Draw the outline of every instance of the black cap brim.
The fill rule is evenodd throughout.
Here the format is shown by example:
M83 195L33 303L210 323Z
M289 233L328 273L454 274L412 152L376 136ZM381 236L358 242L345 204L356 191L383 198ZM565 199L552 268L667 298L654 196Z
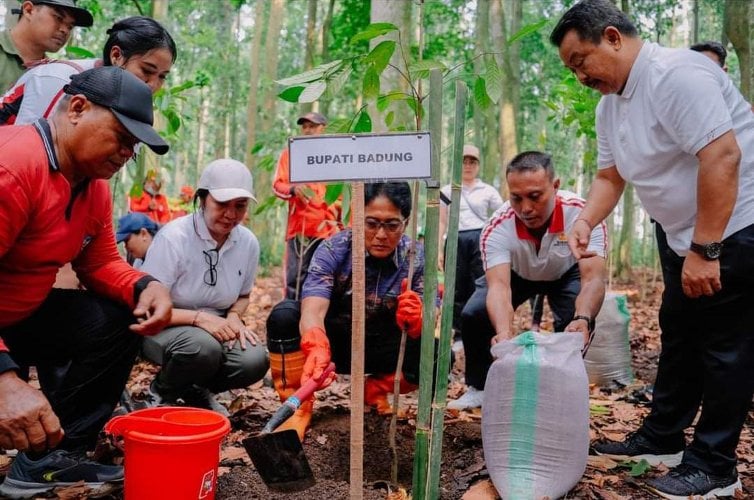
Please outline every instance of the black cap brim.
M136 139L145 144L158 155L163 155L167 153L169 149L168 145L160 135L155 131L151 125L145 123L131 118L111 108L112 112L120 122Z
M73 18L74 16L74 25L80 27L91 27L93 24L93 15L86 9L70 5L66 3L62 4L53 0L40 0L33 3L38 4L43 4L63 9L70 13Z

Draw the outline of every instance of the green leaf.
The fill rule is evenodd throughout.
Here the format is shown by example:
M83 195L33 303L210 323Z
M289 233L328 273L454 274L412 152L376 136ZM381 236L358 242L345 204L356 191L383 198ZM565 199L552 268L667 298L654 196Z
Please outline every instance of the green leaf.
M328 82L328 91L329 95L335 96L342 88L348 80L353 71L353 69L349 64L342 69L335 73Z
M632 460L625 460L617 464L621 467L629 468L628 474L633 477L641 476L653 468L646 459L642 459L637 462Z
M502 96L503 90L502 73L493 55L485 59L485 86L487 94L493 103L498 103Z
M266 154L256 164L257 168L264 171L271 172L275 169L276 165L276 160L274 156L270 154Z
M418 78L428 78L431 70L436 69L444 71L448 68L442 63L437 61L431 60L424 60L414 63L410 64L408 68L409 72L413 77Z
M610 409L604 406L600 405L591 404L589 407L590 415L605 415L610 413L611 411Z
M97 57L95 54L88 50L81 47L75 46L67 46L65 50L68 58L73 59L89 59Z
M507 42L508 45L510 45L518 40L531 34L539 30L549 22L547 19L543 19L535 23L525 26L511 37Z
M299 95L298 102L303 103L308 103L316 101L324 92L327 86L326 82L322 81L316 81L306 86L301 94Z
M399 91L392 91L384 95L378 97L377 102L377 107L378 111L382 112L386 110L390 103L396 101L406 100L411 98L411 96L403 92Z
M370 66L364 74L362 91L365 101L373 100L379 96L380 86L380 79L379 75L373 66Z
M259 204L254 211L254 215L258 215L266 211L271 208L275 205L277 201L281 201L275 195L271 195Z
M349 43L354 44L358 42L372 39L390 32L399 30L396 26L391 23L374 23L369 25L363 30L352 37Z
M252 148L250 152L252 155L256 154L260 151L261 151L264 146L264 143L262 142L257 142Z
M372 131L372 122L371 118L366 110L363 110L360 114L353 131L356 133L367 133Z
M277 83L283 86L292 86L315 81L320 79L343 62L344 61L340 59L326 63L312 69L284 79L276 80Z
M341 119L333 119L328 123L327 128L328 133L349 133L352 122L352 120L348 119Z
M413 98L406 100L406 103L413 113L414 117L419 117L420 121L423 121L424 111L423 106L419 105L416 99Z
M381 74L389 62L395 50L396 42L391 40L387 40L381 42L377 45L372 50L364 59L364 63L368 64L372 64L377 74Z
M290 87L284 90L277 96L288 102L296 103L299 102L299 98L305 89L305 86L293 86L295 87Z
M337 184L327 184L324 200L329 205L333 204L341 195L345 186L342 182Z
M174 110L169 108L162 111L163 116L167 119L168 128L167 129L167 134L172 135L176 133L179 129L181 125L181 119L179 115Z
M197 84L192 80L188 80L174 87L171 87L169 91L171 95L177 95L195 86Z
M492 101L487 93L486 88L485 80L481 77L477 77L474 84L473 91L474 98L476 103L480 109L485 110L489 108L492 104Z
M393 111L389 111L385 117L385 123L388 128L392 125L393 122L395 117L395 112Z

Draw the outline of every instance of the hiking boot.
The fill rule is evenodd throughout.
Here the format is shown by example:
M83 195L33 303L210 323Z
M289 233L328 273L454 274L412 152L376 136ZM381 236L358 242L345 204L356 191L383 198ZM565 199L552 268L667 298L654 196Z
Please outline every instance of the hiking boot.
M719 497L734 497L737 489L742 491L742 485L735 470L726 475L717 475L709 474L689 464L681 464L662 476L647 481L647 486L663 498L680 500L691 499L713 499Z
M212 393L208 389L194 385L181 395L181 398L186 405L211 410L224 416L229 418L230 414L226 407L217 401Z
M107 482L122 482L124 477L123 467L114 465L104 465L88 459L84 452L71 452L64 450L55 450L36 460L31 459L27 453L18 453L4 481L0 486L0 497L7 498L28 498L48 491L56 487L72 485L83 480L89 488L97 489Z
M481 408L484 398L484 390L479 390L471 386L468 386L467 391L459 398L448 403L447 408L453 410L468 410L476 408Z
M669 467L674 467L680 464L683 454L683 450L658 447L636 431L626 437L623 441L601 441L594 443L591 447L595 454L606 456L614 460L646 460L650 465L655 466L662 462Z

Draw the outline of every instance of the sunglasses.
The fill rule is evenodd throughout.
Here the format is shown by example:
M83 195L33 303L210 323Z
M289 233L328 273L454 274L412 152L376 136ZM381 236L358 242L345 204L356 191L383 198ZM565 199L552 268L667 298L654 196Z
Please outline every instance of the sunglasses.
M217 249L211 249L213 250L203 251L205 262L208 264L209 268L204 274L204 283L210 286L215 286L217 282L217 271L216 267L218 263L219 259L219 253Z
M365 230L369 232L378 232L380 228L384 229L387 234L394 234L400 232L403 228L405 224L405 220L394 219L383 221L372 218L366 218L364 222Z

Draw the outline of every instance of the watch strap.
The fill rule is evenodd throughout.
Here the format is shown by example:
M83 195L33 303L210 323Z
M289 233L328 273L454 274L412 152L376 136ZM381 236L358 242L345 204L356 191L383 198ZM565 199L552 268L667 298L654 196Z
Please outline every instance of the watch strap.
M589 331L592 332L594 331L595 321L590 316L586 315L575 315L572 320L574 321L577 320L585 320L587 323Z

